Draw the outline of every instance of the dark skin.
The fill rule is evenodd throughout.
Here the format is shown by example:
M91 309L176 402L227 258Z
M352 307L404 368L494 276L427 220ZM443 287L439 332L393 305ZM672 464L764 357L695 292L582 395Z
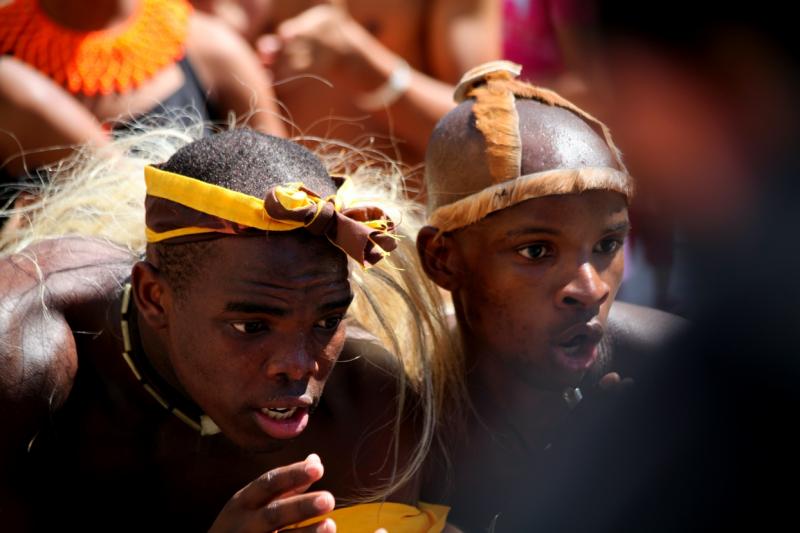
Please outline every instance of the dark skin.
M468 530L487 530L494 516L503 511L508 495L497 487L531 487L531 474L571 411L561 394L578 385L587 397L600 389L618 389L627 375L618 360L625 360L638 336L659 340L674 322L666 314L614 302L624 271L623 244L630 227L625 196L613 191L595 190L579 194L549 196L531 199L492 213L475 224L439 236L437 228L423 227L417 239L424 268L433 281L452 294L458 328L465 347L468 385L476 416L468 420L464 437L450 450L455 476L446 499L452 505L451 522ZM520 111L523 135L522 175L555 168L574 168L582 166L615 167L611 154L597 134L570 113L532 103ZM482 153L481 138L463 131L455 146L451 136L435 138L429 151L429 175L442 179L438 190L452 190L449 181L483 180L479 173L489 171L483 162L469 159ZM465 115L456 111L450 123L445 119L443 131L453 132ZM436 497L444 488L434 475L427 497ZM648 322L656 327L628 326L628 322ZM462 157L445 157L448 152Z
M5 431L2 445L0 514L13 531L46 526L49 520L79 524L115 523L115 529L150 527L222 531L272 531L331 510L335 500L356 497L358 488L378 486L378 480L390 473L391 425L366 435L394 418L396 386L392 358L370 341L348 338L343 320L351 295L344 256L324 240L295 232L262 238L226 238L217 240L185 292L176 294L151 261L134 263L132 277L138 331L148 359L162 378L192 399L222 428L223 434L205 437L162 408L138 383L123 360L119 324L120 284L131 272L133 259L128 253L103 243L75 238L42 242L31 249L46 280L40 284L32 263L18 254L0 261L2 362L0 372ZM317 404L304 431L292 439L273 438L261 429L256 412L282 399L304 396ZM388 498L398 502L415 503L417 488L405 486ZM70 487L42 496L42 485L58 487L63 479ZM300 531L333 531L330 520Z

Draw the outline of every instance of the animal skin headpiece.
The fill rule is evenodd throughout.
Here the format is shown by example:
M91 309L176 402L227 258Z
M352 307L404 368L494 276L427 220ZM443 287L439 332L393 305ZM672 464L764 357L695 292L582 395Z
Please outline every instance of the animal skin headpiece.
M428 164L427 175L430 214L428 223L443 232L450 231L475 223L491 213L533 198L564 194L576 194L590 190L609 190L622 193L630 203L633 192L633 184L607 127L602 123L553 91L531 85L517 79L521 71L520 65L507 61L494 61L477 67L465 73L455 90L454 99L459 103L469 99L473 100L472 112L475 126L484 137L486 165L489 171L484 180L476 178L453 180L445 180L431 174L434 170ZM521 138L519 114L515 102L519 99L528 99L567 110L576 115L602 136L617 168L605 167L554 168L522 175L523 143Z

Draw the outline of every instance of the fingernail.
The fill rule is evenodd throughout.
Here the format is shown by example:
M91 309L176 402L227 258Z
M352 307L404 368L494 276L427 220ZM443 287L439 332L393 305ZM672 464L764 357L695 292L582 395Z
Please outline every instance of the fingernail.
M305 473L311 476L320 476L322 473L322 467L321 463L313 461L306 462L304 469Z
M314 500L314 504L316 508L320 511L326 511L331 509L334 507L335 503L332 496L326 493L320 495Z
M269 54L278 52L281 47L281 40L277 36L273 35L265 35L258 39L257 43L257 47L260 52Z
M317 533L336 533L336 526L335 522L331 519L325 519L320 525L317 529Z
M315 453L311 453L313 454L308 455L306 459L306 461L315 461L319 463L321 463L320 457Z

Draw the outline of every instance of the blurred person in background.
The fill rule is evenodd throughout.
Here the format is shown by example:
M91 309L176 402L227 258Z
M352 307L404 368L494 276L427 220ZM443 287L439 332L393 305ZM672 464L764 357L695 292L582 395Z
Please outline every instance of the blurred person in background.
M563 96L596 114L588 87L584 78L586 67L586 50L593 16L591 3L580 0L502 0L502 57L523 66L522 75L526 81L555 90Z
M245 2L228 2L217 0L195 0L195 6L215 13L235 27L255 45L276 83L275 90L294 126L304 135L339 139L362 148L385 154L408 165L421 163L428 137L438 119L453 107L452 86L467 69L498 56L500 52L500 8L497 0L370 1L252 0ZM418 178L410 185L418 189Z
M230 112L253 127L269 133L285 134L270 84L255 54L237 34L207 15L194 13L187 0L113 0L91 1L15 0L0 2L0 111L0 184L7 204L17 188L12 184L29 179L43 179L34 171L66 156L65 146L90 141L101 145L105 140L104 130L132 124L158 123L160 114L174 116L182 114L203 120L226 121Z

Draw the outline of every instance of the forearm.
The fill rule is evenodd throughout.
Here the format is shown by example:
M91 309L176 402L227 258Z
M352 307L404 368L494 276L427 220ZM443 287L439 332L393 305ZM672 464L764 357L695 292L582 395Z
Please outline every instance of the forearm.
M409 66L410 77L399 95L384 105L361 107L386 127L387 132L408 144L416 153L423 154L430 134L438 120L454 106L452 95L453 87ZM394 71L403 68L404 59L386 47L360 26L353 24L353 34L356 41L353 57L349 58L337 84L349 92L357 105L367 95L371 94L388 83Z

